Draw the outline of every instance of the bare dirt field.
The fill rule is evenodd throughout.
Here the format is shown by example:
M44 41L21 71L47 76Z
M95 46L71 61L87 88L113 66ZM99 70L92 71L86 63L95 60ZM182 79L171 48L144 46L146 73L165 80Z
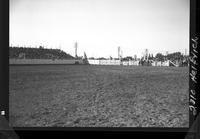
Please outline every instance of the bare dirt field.
M9 85L10 125L16 127L189 127L188 97L189 83L188 67L156 67L134 66L102 66L80 65L36 65L34 66L10 66L9 75Z

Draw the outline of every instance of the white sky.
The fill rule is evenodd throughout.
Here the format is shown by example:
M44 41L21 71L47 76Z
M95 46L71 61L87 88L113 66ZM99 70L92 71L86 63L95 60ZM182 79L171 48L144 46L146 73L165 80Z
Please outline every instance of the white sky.
M42 45L48 48L59 48L61 45L61 49L74 56L74 43L78 41L78 55L82 57L84 50L88 57L117 57L117 47L120 46L123 51L123 56L134 56L135 53L139 58L144 50L144 49L148 49L150 53L154 53L161 52L165 54L166 51L171 52L179 51L184 53L186 48L189 52L189 0L10 0L10 44L31 47Z

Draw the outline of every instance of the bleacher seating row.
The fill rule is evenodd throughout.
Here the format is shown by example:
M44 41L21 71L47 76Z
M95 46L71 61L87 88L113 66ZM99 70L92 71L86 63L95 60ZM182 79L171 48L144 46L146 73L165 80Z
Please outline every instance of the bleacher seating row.
M9 47L9 58L20 59L24 58L27 59L74 59L74 57L59 49L49 49L41 47L39 48L32 48L16 47Z

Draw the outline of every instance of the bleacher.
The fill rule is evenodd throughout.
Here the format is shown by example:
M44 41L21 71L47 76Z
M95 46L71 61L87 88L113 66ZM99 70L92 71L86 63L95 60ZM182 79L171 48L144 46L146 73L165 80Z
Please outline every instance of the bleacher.
M39 48L33 48L17 47L9 47L9 58L12 59L23 59L21 58L30 59L74 59L74 57L59 49L50 49L44 48L40 46Z

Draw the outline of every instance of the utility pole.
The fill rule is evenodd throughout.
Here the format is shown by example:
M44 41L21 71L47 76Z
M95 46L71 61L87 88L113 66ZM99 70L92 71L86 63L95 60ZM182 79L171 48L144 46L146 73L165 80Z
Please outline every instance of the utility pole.
M118 48L118 59L120 59L120 45Z
M166 57L168 55L168 51L166 51Z
M185 57L187 54L187 49L185 49Z
M148 49L145 49L145 60L148 60Z
M123 51L121 49L121 60L123 57Z
M77 50L78 44L79 43L75 42L75 47L74 45L75 49L75 58L79 57L77 55Z
M134 58L135 62L137 59L137 55L135 53Z

